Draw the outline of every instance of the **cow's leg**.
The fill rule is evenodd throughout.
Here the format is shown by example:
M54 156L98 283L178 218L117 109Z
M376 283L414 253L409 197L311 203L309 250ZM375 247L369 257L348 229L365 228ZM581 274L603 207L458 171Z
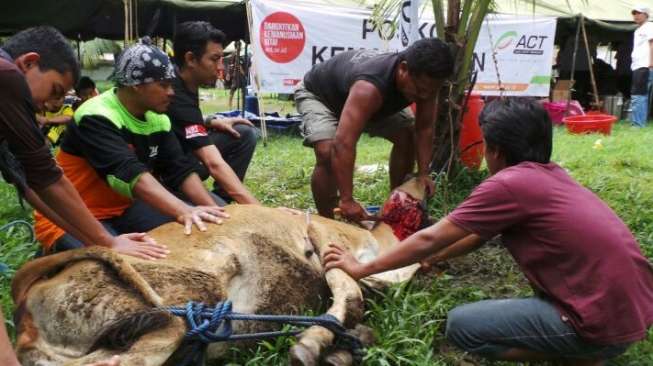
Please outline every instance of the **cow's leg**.
M127 351L122 351L102 349L97 350L83 357L67 363L64 366L81 366L107 359L114 355L120 355L121 359L121 366L162 366L179 347L183 339L186 332L186 327L184 321L179 318L173 318L167 326L147 334L138 339Z
M326 313L336 317L341 323L352 326L361 320L363 312L363 299L361 290L356 281L340 269L333 269L325 273L326 280L333 296L333 303ZM334 335L324 327L314 326L309 328L300 335L297 344L292 347L290 351L291 365L316 365L323 350L333 343ZM328 244L328 235L320 224L313 223L308 226L308 235L317 251L321 254Z

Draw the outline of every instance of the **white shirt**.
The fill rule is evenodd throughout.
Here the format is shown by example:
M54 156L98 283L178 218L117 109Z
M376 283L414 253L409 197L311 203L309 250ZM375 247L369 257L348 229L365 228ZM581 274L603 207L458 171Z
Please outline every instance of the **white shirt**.
M650 55L651 51L651 47L648 41L653 40L653 23L649 22L646 22L635 30L634 35L634 41L633 45L631 70L635 70L639 68L648 67L651 65Z

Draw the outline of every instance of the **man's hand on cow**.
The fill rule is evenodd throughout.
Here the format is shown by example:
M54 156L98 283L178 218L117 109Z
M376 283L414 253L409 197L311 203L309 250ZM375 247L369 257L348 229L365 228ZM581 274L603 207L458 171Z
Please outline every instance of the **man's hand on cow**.
M365 265L358 262L354 256L347 250L335 244L331 243L328 247L324 254L323 260L325 272L335 268L341 269L356 281L366 276L364 269Z
M378 220L378 217L370 215L357 201L353 200L348 200L344 201L340 200L339 206L340 212L343 218L353 221L358 222L369 220L375 221Z
M191 207L189 206L187 211L177 217L177 221L184 226L184 232L186 235L190 235L193 224L201 231L206 231L208 227L203 223L208 222L218 224L222 223L224 218L228 218L229 216L224 210L224 208L216 206L197 206Z
M83 366L120 366L121 361L119 356L113 356L111 359L103 361L96 362L91 364L87 364Z
M253 127L255 126L248 120L244 118L238 117L233 118L218 118L211 120L210 126L217 131L229 133L236 138L240 138L240 133L233 127L238 124L242 124Z
M435 191L435 184L430 175L426 174L417 176L418 183L422 184L425 188L425 190L427 197L431 197L434 195Z
M144 233L131 233L114 237L112 242L111 249L122 254L149 260L165 258L169 252L169 251L165 245L159 244L151 237Z

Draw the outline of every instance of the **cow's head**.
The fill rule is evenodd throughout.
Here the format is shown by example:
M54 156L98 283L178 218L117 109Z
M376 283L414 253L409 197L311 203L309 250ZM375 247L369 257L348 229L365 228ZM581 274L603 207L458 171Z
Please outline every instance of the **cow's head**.
M393 190L390 196L383 206L381 213L382 222L390 226L394 234L399 240L403 240L422 228L428 225L428 217L425 203L426 191L426 187L416 179L413 178Z
M430 224L425 205L426 187L416 179L412 178L392 191L390 196L383 206L381 213L381 219L371 231L376 240L378 246L373 250L358 252L369 254L374 253L373 257L380 255L412 234ZM379 288L391 283L403 282L411 278L420 265L416 264L404 268L371 276L362 281L369 286ZM359 258L357 259L366 261L372 258Z

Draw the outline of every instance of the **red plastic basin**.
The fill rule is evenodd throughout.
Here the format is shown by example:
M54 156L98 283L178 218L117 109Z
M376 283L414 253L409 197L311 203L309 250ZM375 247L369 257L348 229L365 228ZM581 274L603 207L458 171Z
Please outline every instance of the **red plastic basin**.
M565 123L567 130L571 133L577 134L600 133L610 136L613 123L617 121L617 117L615 116L604 114L587 114L589 115L575 116L571 116L563 118L563 122Z

